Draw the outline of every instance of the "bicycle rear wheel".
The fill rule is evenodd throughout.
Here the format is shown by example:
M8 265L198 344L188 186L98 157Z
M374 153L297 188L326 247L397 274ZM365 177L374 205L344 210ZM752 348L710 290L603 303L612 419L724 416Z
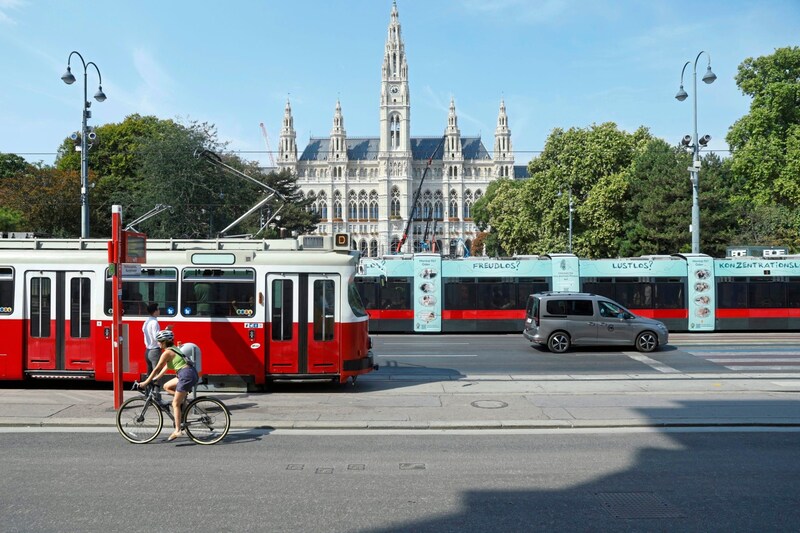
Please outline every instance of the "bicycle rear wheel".
M150 442L156 438L163 428L163 414L158 406L152 403L148 403L145 398L133 398L123 402L116 415L116 426L121 435L131 443L142 444Z
M189 437L198 444L207 445L214 444L220 441L227 435L230 428L230 416L226 406L218 399L207 397L202 397L194 400L188 404L183 415L184 426Z

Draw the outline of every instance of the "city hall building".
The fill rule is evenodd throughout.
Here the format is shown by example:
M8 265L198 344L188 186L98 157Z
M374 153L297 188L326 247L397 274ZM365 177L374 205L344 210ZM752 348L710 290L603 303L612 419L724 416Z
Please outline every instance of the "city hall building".
M526 172L525 166L515 168L511 136L504 101L500 102L492 152L487 150L480 136L462 136L458 124L455 102L451 100L444 137L411 137L411 111L408 69L396 2L393 2L382 68L379 135L375 137L348 137L344 124L344 113L337 99L329 137L312 137L299 158L291 106L287 100L279 141L277 164L279 170L289 169L297 178L298 185L305 194L316 197L315 209L322 216L316 233L350 232L355 246L365 255L372 257L393 253L432 250L445 254L464 255L478 232L472 218L473 205L484 194L489 183L500 177L518 177ZM411 205L430 160L431 164L421 188L406 243L397 250L412 212Z

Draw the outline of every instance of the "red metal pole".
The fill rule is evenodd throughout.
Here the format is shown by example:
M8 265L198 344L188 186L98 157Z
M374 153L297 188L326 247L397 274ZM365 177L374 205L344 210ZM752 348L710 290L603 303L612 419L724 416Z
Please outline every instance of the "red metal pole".
M121 281L122 223L122 209L120 205L112 205L112 237L113 259L112 294L112 326L111 330L112 348L112 364L113 378L114 408L118 410L122 403L123 393L122 369L120 351L123 340L121 334L122 328Z

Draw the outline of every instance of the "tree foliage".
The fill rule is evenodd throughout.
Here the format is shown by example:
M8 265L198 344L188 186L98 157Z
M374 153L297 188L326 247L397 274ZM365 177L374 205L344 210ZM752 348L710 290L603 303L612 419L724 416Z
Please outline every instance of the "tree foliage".
M793 206L800 204L800 134L800 47L777 48L772 55L746 59L738 68L736 83L744 94L752 97L750 112L735 122L731 127L726 138L732 150L732 172L742 181L741 195L759 205Z

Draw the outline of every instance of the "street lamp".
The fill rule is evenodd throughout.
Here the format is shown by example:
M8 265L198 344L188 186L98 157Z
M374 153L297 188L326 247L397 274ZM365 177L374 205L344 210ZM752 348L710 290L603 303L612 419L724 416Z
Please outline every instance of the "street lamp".
M107 99L102 89L102 79L98 66L93 62L86 63L81 54L73 50L68 57L67 71L60 78L69 85L75 82L77 78L71 73L70 62L73 55L77 55L80 59L84 69L84 87L82 124L80 138L81 164L81 237L85 239L89 237L89 198L88 175L88 151L91 146L87 142L89 136L93 141L96 133L87 131L87 119L91 117L91 103L88 99L87 92L87 70L90 65L96 69L98 76L98 89L94 96L95 100L102 102Z
M693 160L692 165L689 169L693 192L692 205L692 253L696 254L700 253L700 221L699 198L699 172L701 165L699 154L701 148L706 147L711 138L708 134L698 139L697 124L697 64L701 55L705 53L708 57L707 70L701 80L707 84L713 83L717 77L711 70L710 55L702 50L697 56L694 62L693 77L693 137L685 136L681 142L684 147L691 148L693 153ZM683 66L679 91L674 97L679 101L684 101L688 96L683 86L683 78L686 67L692 62L688 61Z

